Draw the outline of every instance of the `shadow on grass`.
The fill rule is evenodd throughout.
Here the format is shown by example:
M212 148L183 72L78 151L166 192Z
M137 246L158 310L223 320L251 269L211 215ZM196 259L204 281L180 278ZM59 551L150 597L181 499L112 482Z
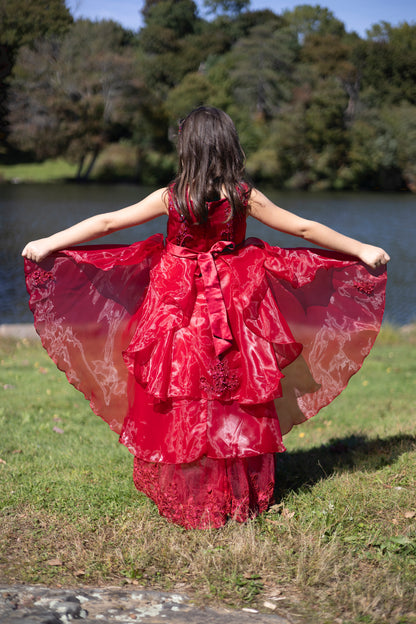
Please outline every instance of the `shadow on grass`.
M352 436L331 440L328 444L306 450L276 454L276 494L278 499L285 495L288 491L296 491L306 486L311 486L323 479L327 478L335 473L350 472L356 470L374 471L394 463L403 453L416 450L416 436L403 434L384 439L370 439L365 436Z

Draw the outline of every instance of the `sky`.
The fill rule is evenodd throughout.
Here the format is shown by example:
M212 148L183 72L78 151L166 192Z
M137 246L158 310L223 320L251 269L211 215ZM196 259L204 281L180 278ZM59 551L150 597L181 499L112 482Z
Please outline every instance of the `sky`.
M365 36L366 31L372 25L381 21L386 21L394 25L404 21L416 23L416 5L415 0L321 0L251 0L250 9L255 10L268 8L279 14L286 9L291 9L300 4L320 5L331 10L335 16L345 24L347 31L355 31L361 36ZM142 0L66 0L66 4L75 18L84 17L91 19L111 19L119 22L125 27L135 31L139 29L142 25L140 10L143 4ZM196 3L202 6L202 2Z

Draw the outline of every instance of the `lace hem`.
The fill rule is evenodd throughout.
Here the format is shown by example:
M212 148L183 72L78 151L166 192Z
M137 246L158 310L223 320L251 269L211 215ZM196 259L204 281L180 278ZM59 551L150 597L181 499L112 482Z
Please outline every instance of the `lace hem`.
M218 528L224 525L228 519L244 522L264 512L272 501L274 486L274 454L266 454L258 456L245 458L223 459L215 459L204 457L195 462L187 464L172 464L150 463L135 457L133 478L136 488L144 493L156 503L160 514L170 521L187 529L197 529Z

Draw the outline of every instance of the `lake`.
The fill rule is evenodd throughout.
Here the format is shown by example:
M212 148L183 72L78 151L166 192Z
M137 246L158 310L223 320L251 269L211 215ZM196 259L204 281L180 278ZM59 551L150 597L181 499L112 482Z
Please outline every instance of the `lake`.
M20 255L21 250L27 241L46 236L97 213L114 210L136 202L154 189L130 185L77 185L73 184L41 185L18 185L0 185L0 287L2 295L0 302L0 323L33 322L27 303L28 299L23 278L23 261ZM388 289L385 319L395 324L402 325L416 320L416 196L410 194L388 193L321 193L313 194L285 192L261 188L278 205L307 218L319 221L354 238L384 247L392 257L389 267ZM146 238L157 232L165 232L166 218L162 217L138 227L113 234L101 240L106 243L129 243ZM289 247L312 246L299 239L277 232L250 218L248 222L247 236L257 236L274 245Z

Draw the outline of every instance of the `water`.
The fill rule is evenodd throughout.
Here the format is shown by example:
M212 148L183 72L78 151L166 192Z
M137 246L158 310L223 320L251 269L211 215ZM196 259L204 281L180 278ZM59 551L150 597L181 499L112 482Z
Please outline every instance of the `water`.
M23 265L20 252L26 242L55 232L91 215L120 208L138 201L153 189L135 186L22 185L0 186L0 323L32 322L32 317L27 305L27 296L23 276ZM333 228L355 238L384 247L392 257L390 264L385 319L396 324L405 324L416 320L416 196L408 194L381 194L359 193L350 194L326 193L319 194L287 193L268 190L267 195L280 206L308 218L320 221ZM166 218L162 217L135 228L115 233L102 240L108 243L129 243L146 238L157 232L165 232ZM274 245L285 246L311 245L299 239L274 231L253 219L249 219L247 236L257 236Z

